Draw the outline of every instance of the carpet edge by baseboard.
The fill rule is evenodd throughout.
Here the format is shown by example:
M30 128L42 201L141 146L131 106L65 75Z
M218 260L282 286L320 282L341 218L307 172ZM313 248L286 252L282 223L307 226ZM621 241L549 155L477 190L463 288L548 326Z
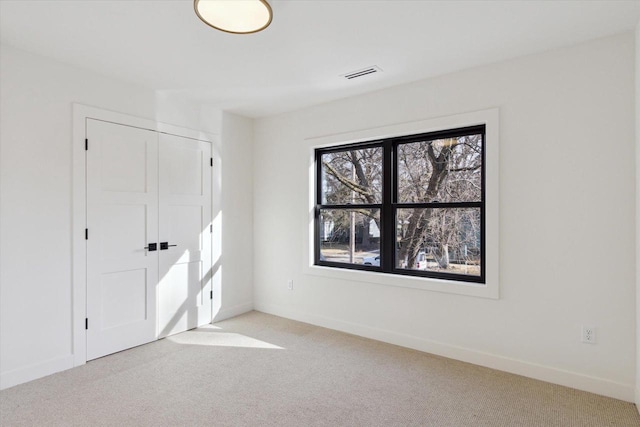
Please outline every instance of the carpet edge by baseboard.
M212 323L228 319L251 311L254 309L253 301L246 302L229 307L220 310L214 315Z
M23 383L31 381L59 372L69 369L74 368L74 354L67 355L53 358L9 371L0 373L0 391Z
M636 401L635 385L629 385L601 378L530 362L425 339L413 336L322 316L303 312L280 306L258 302L253 302L254 310L335 330L417 350L465 362L572 388L622 400L632 403Z
M74 354L54 358L26 366L14 369L10 371L0 373L0 390L2 390L72 368L74 367ZM253 302L249 301L218 311L213 321L220 321L240 315L253 310Z

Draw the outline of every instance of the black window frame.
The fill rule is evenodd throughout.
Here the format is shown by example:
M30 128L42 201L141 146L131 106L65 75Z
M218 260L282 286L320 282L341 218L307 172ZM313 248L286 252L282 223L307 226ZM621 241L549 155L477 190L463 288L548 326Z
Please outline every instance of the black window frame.
M486 285L486 124L407 135L315 149L315 194L314 231L314 265L353 270L360 270L392 274L472 283ZM424 270L415 270L396 267L396 211L403 208L480 208L480 276ZM470 202L436 202L404 203L398 202L397 149L401 144L467 136L468 135L482 135L481 154L481 200ZM382 164L382 203L374 204L322 204L322 164L321 159L323 154L375 147L383 147ZM334 262L321 259L320 218L321 211L326 209L347 210L358 208L380 208L380 266Z

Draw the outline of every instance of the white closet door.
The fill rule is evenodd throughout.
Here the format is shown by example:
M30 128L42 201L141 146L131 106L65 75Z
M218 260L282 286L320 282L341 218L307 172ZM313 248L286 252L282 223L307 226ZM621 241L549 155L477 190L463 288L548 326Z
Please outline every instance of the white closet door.
M211 235L210 231L211 217L211 147L209 143L161 133L159 138L160 174L159 200L160 246L160 268L158 292L158 329L160 338L172 334L191 329L211 321L212 303L210 298L211 284ZM164 243L168 246L165 250Z
M158 241L158 133L150 131L96 120L87 119L87 135L89 143L87 154L87 223L88 230L87 251L87 307L88 319L87 342L87 361L154 340L156 336L156 286L158 282L158 253L144 248Z

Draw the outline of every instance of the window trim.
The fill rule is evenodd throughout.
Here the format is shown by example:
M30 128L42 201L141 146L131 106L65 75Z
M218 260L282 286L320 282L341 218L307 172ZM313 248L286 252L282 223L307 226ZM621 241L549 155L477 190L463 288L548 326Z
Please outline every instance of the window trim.
M305 274L321 277L390 286L395 286L495 299L499 297L499 110L494 108L474 112L385 126L376 128L306 139L306 144L309 151L309 220L305 234L306 240L303 270ZM317 232L315 219L319 185L316 179L316 150L336 147L335 151L341 151L349 144L363 144L374 145L386 139L395 138L411 138L418 134L441 132L453 129L468 128L481 125L485 125L485 141L483 141L484 195L484 258L484 283L456 280L452 280L452 274L446 273L447 279L413 274L412 270L403 270L406 274L383 272L382 267L358 266L350 265L346 268L339 264L326 262L321 265L315 265L316 255L315 237ZM405 206L397 204L393 209Z

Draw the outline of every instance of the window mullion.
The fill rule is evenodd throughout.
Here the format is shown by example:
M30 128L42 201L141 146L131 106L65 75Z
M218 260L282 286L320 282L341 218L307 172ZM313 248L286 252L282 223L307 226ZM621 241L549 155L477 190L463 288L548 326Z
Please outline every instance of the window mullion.
M320 151L316 149L315 156L315 163L316 169L315 173L316 179L316 189L314 215L314 264L318 265L321 253L320 246L320 207L322 203L322 174L321 172L322 168L321 163L322 155Z
M395 174L393 146L392 141L385 141L383 145L383 204L381 214L381 234L382 238L381 255L381 266L383 271L389 273L392 271L395 260L395 222L393 204L395 179Z
M329 204L317 205L318 209L344 209L348 210L363 209L381 209L383 205L378 203L370 204L360 203L362 204L337 204L333 205Z

